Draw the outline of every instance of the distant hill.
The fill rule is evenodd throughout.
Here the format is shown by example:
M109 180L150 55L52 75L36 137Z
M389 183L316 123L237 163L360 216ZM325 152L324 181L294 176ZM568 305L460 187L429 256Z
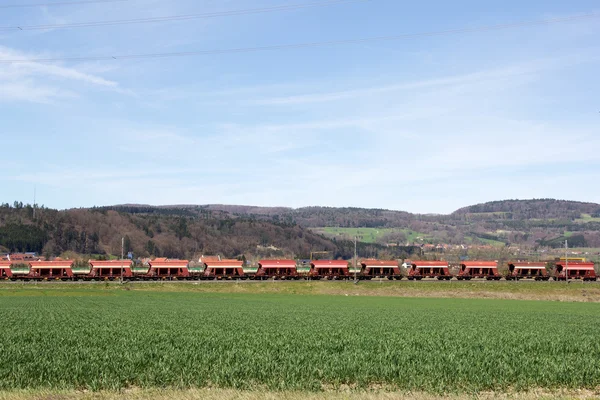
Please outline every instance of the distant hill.
M85 209L55 210L42 207L36 209L36 218L34 219L32 206L16 203L12 205L4 204L0 206L0 251L34 251L49 257L72 251L78 254L116 256L121 254L121 238L125 241L125 253L132 251L136 257L159 256L177 258L195 259L202 254L211 255L219 254L228 257L286 257L309 258L312 251L329 251L328 256L350 258L355 246L349 241L333 241L291 222L264 220L250 216L238 216L228 212L195 206L156 207L141 205L130 205ZM385 247L375 244L360 244L361 250L376 254Z
M518 220L535 219L563 219L567 218L574 219L580 218L581 214L586 214L600 216L600 204L571 201L548 199L536 199L532 200L508 200L491 202L465 207L454 212L453 215L477 214L502 213L506 213L506 218Z
M354 251L353 238L358 235L360 254L372 256L401 257L416 251L414 246L426 244L481 244L495 246L516 245L534 247L560 247L566 238L573 247L600 247L600 204L548 199L496 201L462 208L448 215L425 215L382 209L308 207L296 209L281 207L260 207L233 205L187 205L155 206L132 204L87 209L55 210L44 208L37 209L34 220L32 206L19 203L0 205L0 250L36 251L48 255L56 255L66 251L88 254L120 255L122 237L126 238L126 251L133 251L135 255L195 258L198 254L220 254L230 257L253 257L292 256L307 259L312 251L329 251L331 256L350 258Z
M375 243L430 243L467 244L474 243L500 245L517 244L532 246L549 246L553 247L567 239L575 246L600 247L600 204L550 199L534 199L532 200L507 200L484 203L462 208L448 215L424 214L413 214L406 212L381 209L318 207L307 207L298 209L218 205L195 206L207 210L224 212L241 217L249 217L267 221L278 222L283 221L311 229L328 237L347 240L358 234L356 228L369 228L375 231L358 230L359 238L369 237L369 242L374 239ZM334 230L322 228L339 228Z

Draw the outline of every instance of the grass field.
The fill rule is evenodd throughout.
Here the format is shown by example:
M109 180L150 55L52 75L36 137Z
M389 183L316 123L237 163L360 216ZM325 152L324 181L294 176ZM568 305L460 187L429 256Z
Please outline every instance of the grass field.
M471 299L409 298L375 296L378 285L346 285L346 295L313 295L291 294L291 284L225 285L135 285L131 291L115 285L61 287L57 285L0 286L0 390L117 390L123 388L163 388L180 389L214 387L236 389L310 391L336 390L341 388L416 391L420 393L476 393L480 391L519 391L527 389L595 389L600 387L600 345L596 337L600 321L600 303L588 303ZM254 293L231 293L238 286Z
M424 240L428 239L431 236L407 229L393 228L350 228L328 227L322 227L320 228L310 228L315 232L331 238L341 238L350 240L357 236L360 242L369 243L380 243L386 234L401 232L405 235L408 242L417 242L419 237Z
M600 218L594 217L593 217L589 214L581 214L581 215L580 219L576 219L575 222L579 223L596 222L600 222Z
M489 245L496 247L503 247L507 244L501 241L491 239L487 239L475 236L465 236L465 241L467 244L471 244L476 240L484 244Z

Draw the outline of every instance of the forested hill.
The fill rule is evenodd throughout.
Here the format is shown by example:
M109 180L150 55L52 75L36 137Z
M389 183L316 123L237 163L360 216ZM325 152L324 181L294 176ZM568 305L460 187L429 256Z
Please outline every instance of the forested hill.
M120 254L121 238L125 236L125 251L133 251L136 256L154 256L194 258L201 254L219 254L229 257L275 257L292 256L307 259L312 251L330 251L334 257L351 257L353 253L352 239L359 227L373 234L368 240L362 231L358 233L360 254L372 256L393 256L404 253L412 246L426 244L492 244L496 246L513 245L559 247L567 237L573 247L600 247L600 204L543 199L498 201L463 208L449 215L421 215L404 212L378 209L310 207L300 209L218 205L153 206L141 205L123 205L108 207L59 211L42 207L37 209L35 219L32 206L19 203L0 205L0 251L34 251L50 256L72 251L81 254Z
M377 231L378 236L373 240L380 243L396 242L409 243L418 238L423 242L431 243L466 244L472 243L501 245L506 244L517 244L555 247L568 238L574 246L600 247L600 204L550 199L536 199L532 200L508 200L485 203L462 208L448 215L422 215L382 209L311 207L297 209L223 205L181 206L186 211L208 210L212 212L221 212L241 217L251 217L259 220L297 224L333 238L342 238L349 239L354 233L353 228L370 228ZM339 229L331 230L324 227L334 227Z
M167 206L171 208L180 208L188 211L201 210L216 212L224 212L234 216L247 217L278 222L294 223L304 227L322 227L326 226L343 227L400 227L420 216L406 212L390 210L347 207L306 207L297 209L281 207L261 207L211 204L200 206Z
M40 207L34 211L31 206L16 202L12 205L0 204L0 252L18 252L33 251L48 257L56 256L70 251L82 255L121 255L121 238L125 241L125 253L132 251L136 257L159 256L173 258L195 259L201 255L222 255L226 257L286 257L309 258L311 251L330 251L330 256L350 258L354 249L353 242L341 240L333 241L291 222L262 220L251 217L242 217L219 211L212 211L197 207L176 207L122 206L86 209L73 209L61 211ZM373 244L360 244L362 250L374 255L384 247Z
M536 199L532 200L509 200L497 201L474 205L462 208L448 215L436 214L414 214L406 212L381 209L321 207L308 207L295 209L278 207L262 207L219 205L191 206L168 206L179 207L189 210L196 208L214 211L220 211L240 216L252 216L256 218L292 221L304 227L322 227L326 226L345 227L405 227L407 223L417 220L438 223L447 223L451 221L458 221L470 218L492 221L498 219L524 221L533 219L542 220L575 220L587 216L594 218L600 218L600 204L550 199Z
M534 219L580 219L582 214L587 214L593 217L600 217L600 204L550 199L536 199L534 200L513 200L497 201L465 207L454 212L453 215L457 216L473 214L504 213L507 219L521 220Z

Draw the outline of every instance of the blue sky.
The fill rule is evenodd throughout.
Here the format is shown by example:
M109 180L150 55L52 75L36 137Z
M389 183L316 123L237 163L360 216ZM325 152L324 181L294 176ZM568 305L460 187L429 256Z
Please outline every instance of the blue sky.
M0 64L0 134L3 150L0 202L32 201L35 186L39 204L61 208L127 203L164 204L201 204L216 203L298 207L310 205L375 207L426 213L446 213L466 205L501 199L547 197L596 202L600 201L600 48L600 17L569 22L472 33L273 51L155 59L11 64ZM600 10L597 1L424 1L368 0L290 11L188 21L87 28L0 32L0 59L109 55L237 48L384 36L572 16ZM2 26L56 24L214 12L314 2L319 0L131 0L106 4L0 9ZM0 0L0 6L26 1Z

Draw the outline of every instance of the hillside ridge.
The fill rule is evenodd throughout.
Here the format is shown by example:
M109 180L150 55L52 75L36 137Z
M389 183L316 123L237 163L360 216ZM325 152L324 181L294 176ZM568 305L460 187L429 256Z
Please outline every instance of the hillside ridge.
M160 205L138 204L119 204L106 206L110 208L127 207L150 207L164 209L203 209L236 213L265 214L270 215L282 212L297 212L327 210L355 210L409 214L417 216L434 217L439 217L470 213L503 212L511 212L524 207L538 207L542 212L550 206L557 208L565 207L569 210L576 210L593 213L600 212L600 203L584 202L573 200L567 200L548 198L532 199L508 199L491 201L462 207L448 214L438 213L413 213L408 211L391 209L367 207L344 207L322 206L289 207L281 206L261 206L237 204L221 204L217 203L199 204L182 204Z
M313 251L329 251L332 257L352 257L354 236L358 238L361 255L398 257L413 253L417 247L429 245L505 247L515 245L528 248L560 247L566 239L575 247L600 247L600 204L554 199L493 201L461 208L450 214L428 215L382 209L350 207L305 207L299 208L226 205L173 205L155 206L140 204L126 204L114 206L55 210L39 206L34 220L32 206L17 203L0 205L0 251L35 251L52 256L68 251L86 254L120 254L121 238L126 238L126 250L138 255L194 258L199 254L220 254L230 257L249 257L291 256L307 259Z

